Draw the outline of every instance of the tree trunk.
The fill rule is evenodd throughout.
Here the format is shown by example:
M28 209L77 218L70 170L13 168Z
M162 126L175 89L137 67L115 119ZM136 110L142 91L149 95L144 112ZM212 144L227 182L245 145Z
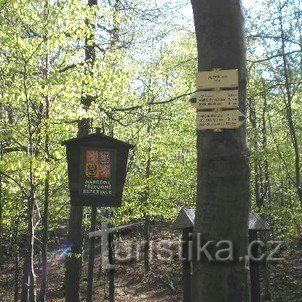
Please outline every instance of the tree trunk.
M14 302L18 302L19 294L19 249L18 242L19 224L19 217L17 217L15 226L14 237L14 263L14 287Z
M47 293L47 273L48 275L47 266L48 240L49 224L49 210L50 188L50 172L49 168L50 160L50 139L48 129L46 129L45 142L44 141L45 149L45 162L47 165L45 172L44 191L44 205L42 221L43 232L42 245L42 267L41 284L39 298L39 302L45 302ZM44 74L45 79L48 80L50 72L50 65L48 51L49 53L49 39L47 31L44 37L44 41L46 50ZM49 121L49 110L50 102L49 95L45 95L44 99L45 109L45 120L47 124ZM48 20L49 16L49 5L48 0L45 1L44 10L45 20Z
M23 276L23 280L21 298L21 302L35 302L36 300L35 278L34 267L34 240L35 236L34 215L34 198L31 192L31 197L29 198L28 205L28 210L29 214L28 215L29 219L28 232L28 239L26 255L24 262ZM29 173L32 174L32 172Z
M2 183L3 181L2 174L0 174L0 242L3 242L2 238L3 236L3 221L2 223L3 215L3 190ZM0 245L0 266L2 265L3 261L3 246ZM1 140L0 145L0 160L2 160L3 156L3 144Z
M70 256L66 258L65 289L65 302L81 302L80 293L80 280L82 260L81 253L82 255L82 229L83 211L83 207L77 206L72 206L70 211L69 228L68 242L71 243L71 252ZM94 38L95 24L90 24L87 18L86 23L87 27L90 27L91 32L87 37L85 43L85 61L87 62L88 68L87 72L91 72L91 68L94 66L95 58L95 45ZM78 138L89 134L90 124L90 119L81 119L78 124ZM82 96L82 105L87 111L95 97L88 95ZM90 7L97 6L97 0L88 0L88 6Z
M88 268L87 287L87 302L93 302L93 281L94 269L95 249L95 237L93 237L89 239L89 253ZM96 227L97 217L97 209L94 205L91 210L91 223L90 232L91 232L95 231Z
M282 47L281 45L283 70L285 83L285 98L286 114L286 118L288 123L291 140L295 156L295 166L294 164L295 172L295 182L297 193L300 203L302 209L302 193L301 170L301 166L300 149L293 113L292 105L293 95L291 87L292 86L290 74L290 69L288 65L288 60L286 54L286 46L284 26L283 21L284 23L283 17L282 6L279 9L280 28L281 34L281 39Z
M15 269L14 276L14 302L18 302L19 292L19 249L16 245L15 256L14 271Z
M145 174L147 184L143 193L143 201L145 209L144 218L145 223L144 228L144 265L145 273L148 273L150 270L150 226L151 228L150 219L148 201L149 201L150 189L149 180L151 173L151 160L152 140L150 139L152 135L151 130L151 122L152 121L148 120L147 129L147 134L149 138L149 140L147 150L147 160ZM148 114L150 114L151 110L151 109L150 105L148 109Z
M194 261L192 297L192 302L245 302L250 301L250 290L248 269L244 260L247 254L248 238L249 184L248 150L246 144L246 127L241 127L237 129L226 130L222 132L204 131L197 131L198 172L197 177L197 202L195 224L193 235L194 249L195 254ZM215 68L239 70L239 93L240 111L245 114L246 108L246 70L244 24L241 2L237 0L192 0L198 50L198 71L208 71ZM215 256L218 249L216 244L222 240L229 240L233 246L234 260L224 261L217 261ZM208 249L214 259L210 262L202 252L199 262L196 256L197 246L203 247L208 241L214 241ZM225 245L219 245L220 251Z
M26 255L24 259L23 268L23 276L22 283L21 298L20 302L28 302L28 282L29 284L28 275L28 255Z
M34 173L33 161L34 151L34 143L33 134L32 127L33 129L33 124L31 116L31 104L30 99L28 94L27 83L27 67L25 63L24 68L23 83L24 89L24 93L26 101L26 105L27 129L29 138L28 145L29 166L29 185L30 189L28 199L27 197L28 217L28 233L26 257L25 256L23 275L23 282L22 287L21 302L35 302L36 300L35 276L34 269L34 250L35 228L35 206L36 198L35 194Z
M48 244L49 218L49 204L50 176L50 172L48 168L47 169L45 173L44 194L44 206L42 224L43 228L42 249L42 274L41 287L40 291L39 300L41 302L45 302L46 300L47 288L47 262ZM49 148L49 136L50 135L46 134L45 142L46 162L49 162L49 155L50 157ZM47 107L49 106L48 99L46 108Z

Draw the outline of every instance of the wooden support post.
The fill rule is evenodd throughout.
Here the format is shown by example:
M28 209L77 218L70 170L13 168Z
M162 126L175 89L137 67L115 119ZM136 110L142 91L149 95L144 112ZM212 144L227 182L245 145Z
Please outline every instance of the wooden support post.
M260 283L259 261L255 261L251 260L250 263L250 269L251 289L251 302L260 302L260 291L261 293L260 284ZM249 230L249 242L257 241L258 240L257 231L255 230ZM254 244L251 250L251 252L254 258L255 259L259 258L258 244Z
M93 277L94 269L95 249L95 237L91 237L89 241L89 257L88 268L87 287L87 302L92 302L93 300ZM94 232L96 228L97 209L96 207L92 207L91 214L91 227L90 232Z
M144 234L144 263L145 273L148 273L150 270L150 218L147 214L145 217Z
M114 294L115 292L114 277L115 269L114 265L113 248L113 236L115 236L111 233L109 233L108 237L109 245L108 243L109 253L109 300L110 302L114 302L115 300Z
M64 285L65 289L65 302L81 302L80 293L80 277L82 261L82 227L83 211L83 207L71 207L70 214L69 223L69 227L68 242L72 243L71 250L71 254L66 257L65 268L66 268L65 275Z
M190 228L185 228L187 229L183 229L182 239L183 243L182 253L183 265L183 302L190 302L191 300L191 260L193 259L189 259L189 248L190 234L192 233L192 229Z

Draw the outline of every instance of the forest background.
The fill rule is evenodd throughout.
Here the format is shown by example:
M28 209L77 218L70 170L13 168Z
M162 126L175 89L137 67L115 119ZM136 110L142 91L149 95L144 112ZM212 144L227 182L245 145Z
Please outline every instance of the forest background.
M172 221L182 205L194 205L196 186L196 149L195 110L187 101L195 91L195 74L197 70L197 55L190 3L186 0L160 1L125 0L99 1L98 7L89 7L83 1L73 0L14 1L0 0L0 7L0 200L0 266L10 254L23 258L27 252L24 242L31 225L38 241L42 230L54 230L67 227L70 210L65 152L62 141L76 136L79 121L89 117L91 130L100 127L103 133L136 145L130 159L122 207L112 211L111 223L118 224L145 219ZM301 241L302 216L301 147L302 130L301 73L302 61L301 0L262 0L258 1L244 1L248 57L248 107L247 126L251 173L251 207L269 222L274 237L293 245ZM96 60L93 65L85 60L85 41L95 29ZM81 100L84 95L95 96L90 108L83 107ZM84 208L84 231L89 229L90 209Z

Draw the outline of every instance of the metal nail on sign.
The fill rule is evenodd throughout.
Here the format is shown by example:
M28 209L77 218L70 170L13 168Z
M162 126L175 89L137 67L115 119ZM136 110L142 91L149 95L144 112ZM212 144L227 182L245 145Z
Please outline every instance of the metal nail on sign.
M233 88L238 87L238 69L233 69L229 70L220 70L206 71L202 71L197 73L196 82L197 89L204 89L225 88Z
M196 103L194 104L195 108L200 110L205 109L226 109L239 108L238 95L238 90L222 90L220 91L200 91L195 94L196 99Z
M225 111L198 111L197 114L197 129L200 130L205 130L226 129L233 129L238 128L243 124L245 117L239 110L229 110Z

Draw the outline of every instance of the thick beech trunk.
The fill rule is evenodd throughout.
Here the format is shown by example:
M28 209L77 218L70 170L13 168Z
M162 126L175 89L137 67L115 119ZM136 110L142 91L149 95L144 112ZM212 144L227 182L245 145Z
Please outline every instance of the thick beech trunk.
M211 131L197 131L198 169L197 204L194 233L193 237L195 250L197 243L197 237L200 236L200 247L210 241L214 241L208 248L214 260L210 261L201 256L200 262L195 256L194 261L192 296L192 302L250 302L248 269L244 260L247 253L248 237L249 185L248 150L246 144L246 131L245 127L232 130L224 130L220 133ZM239 89L240 109L245 115L246 107L246 72L244 24L240 0L192 0L198 48L198 71L208 71L215 68L239 70ZM234 249L234 261L228 261L220 262L215 260L215 246L220 240L228 240L232 242ZM226 246L221 244L220 249ZM239 261L240 256L243 260Z

